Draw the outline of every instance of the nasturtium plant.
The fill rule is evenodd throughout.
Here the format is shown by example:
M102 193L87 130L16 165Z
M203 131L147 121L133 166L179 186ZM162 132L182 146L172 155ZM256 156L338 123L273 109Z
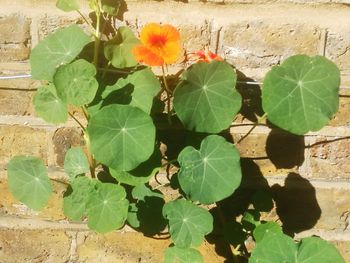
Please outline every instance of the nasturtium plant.
M238 75L235 67L210 50L184 51L179 30L172 25L152 23L144 25L138 38L133 30L118 20L125 3L119 0L87 0L92 13L87 16L80 11L78 1L58 0L56 6L64 12L77 12L86 23L85 27L75 24L58 30L45 37L31 52L30 59L32 79L43 81L32 98L36 115L53 124L63 124L70 118L80 128L84 145L67 149L64 162L65 179L51 178L67 186L63 199L63 211L68 220L85 222L92 231L103 233L122 228L126 224L150 237L169 238L172 243L164 252L165 263L201 263L205 261L198 248L206 239L217 244L224 242L231 254L228 260L235 262L345 263L333 245L317 237L304 238L298 243L282 232L288 227L266 219L277 204L270 189L252 192L240 184L252 178L249 169L241 169L240 152L236 148L257 125L276 126L290 133L300 135L321 129L339 108L339 69L329 59L319 56L294 55L270 70L264 79L261 100L257 106L264 110L256 123L235 123L235 125L252 125L251 131L233 143L229 128L239 112L245 115L246 107L242 108L251 98L242 97L236 87ZM7 165L9 188L15 198L34 210L40 210L47 204L52 191L47 169L43 161L33 156L14 156ZM170 72L168 65L183 62L179 72ZM248 201L238 199L241 194L250 196ZM227 211L227 203L239 208ZM246 246L248 242L255 242L255 246Z

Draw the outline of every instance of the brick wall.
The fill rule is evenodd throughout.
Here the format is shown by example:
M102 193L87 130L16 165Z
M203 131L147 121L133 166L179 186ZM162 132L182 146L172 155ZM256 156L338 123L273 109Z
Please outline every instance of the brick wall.
M297 53L326 55L338 65L342 74L342 82L340 110L328 126L318 132L308 134L303 137L293 136L264 127L259 127L238 146L243 158L242 165L246 176L243 182L243 191L263 186L270 185L279 208L270 216L274 217L278 213L287 227L299 237L315 234L335 243L345 258L350 263L350 130L349 126L350 120L350 81L350 26L350 0L225 0L191 1L128 1L128 10L125 14L125 19L131 27L137 30L150 21L171 23L179 27L185 49L191 51L208 46L237 67L247 77L260 81L271 67L287 57ZM161 262L163 249L168 246L168 242L146 238L128 228L105 235L99 235L89 231L84 223L78 224L69 223L62 213L62 196L66 186L54 182L54 194L46 208L41 212L34 212L13 199L8 190L6 178L6 164L11 157L18 154L34 155L43 158L50 170L50 177L63 178L62 165L64 154L68 148L82 143L79 131L71 121L63 127L48 125L35 116L31 102L34 90L39 84L29 79L0 80L0 262ZM28 59L30 51L44 36L58 28L73 22L81 22L78 16L61 12L54 7L56 0L0 0L0 75L15 75L29 72ZM223 262L223 258L216 256L211 245L205 243L200 249L208 262ZM233 126L231 130L233 139L237 140L245 134L250 127ZM240 89L259 98L259 87L247 86ZM241 117L236 122L248 120ZM247 103L254 105L254 100Z

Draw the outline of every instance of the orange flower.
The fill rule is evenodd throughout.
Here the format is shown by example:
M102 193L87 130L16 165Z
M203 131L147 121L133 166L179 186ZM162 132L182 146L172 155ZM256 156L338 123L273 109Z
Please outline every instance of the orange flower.
M196 62L210 62L215 60L218 61L222 61L223 59L219 56L215 54L208 50L204 51L205 50L200 50L195 52L190 56L194 58Z
M142 62L148 65L153 66L161 66L165 64L170 64L176 61L179 55L181 50L180 41L180 37L179 33L176 28L170 25L163 25L152 23L150 23L143 28L141 32L140 39L142 43L134 48L132 51L137 61Z

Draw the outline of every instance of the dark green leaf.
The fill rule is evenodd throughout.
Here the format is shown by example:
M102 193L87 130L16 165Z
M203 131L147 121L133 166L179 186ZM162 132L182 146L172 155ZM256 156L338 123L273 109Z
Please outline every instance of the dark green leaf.
M57 124L66 122L68 117L68 109L67 104L62 101L57 95L56 89L53 84L47 84L47 85L39 87L35 94L33 98L33 102L36 113L47 122Z
M69 63L75 59L77 55L81 52L85 45L89 43L90 39L78 25L72 25L66 28L57 30L56 32L48 36L43 40L31 51L30 60L32 79L47 80L52 81L57 68L61 65Z
M105 233L122 227L123 226L128 214L129 203L126 197L126 193L123 187L114 184L108 183L100 183L95 186L97 191L90 195L87 205L88 223L89 228L96 231L100 233Z
M63 11L67 12L74 11L79 9L79 6L76 0L58 0L56 3L56 7L62 10Z
M137 62L132 54L132 50L136 45L140 44L139 39L135 37L135 36L131 29L125 26L121 26L118 30L116 37L109 41L105 45L104 52L105 56L111 63L114 67L119 68L133 67L137 65Z
M152 107L153 99L159 92L161 88L158 80L152 71L148 68L129 74L126 78L120 78L115 84L111 86L107 86L102 94L102 98L105 100L104 103L108 103L108 97L117 97L114 95L118 94L118 101L113 103L128 104L137 107L141 109L147 113L150 113Z
M83 216L86 216L86 205L90 195L94 193L95 189L94 190L95 182L84 176L74 178L71 182L70 186L67 190L64 196L63 202L63 206L64 214L70 219L74 221L78 221L82 219Z
M324 57L319 56L311 57L304 55L297 55L287 59L279 66L275 66L266 76L264 80L262 92L262 98L263 108L271 122L283 129L295 134L301 135L311 131L316 131L322 128L338 110L339 102L338 94L340 82L340 72L336 65Z
M199 152L191 146L189 146L182 150L178 157L178 161L181 166L178 176L179 183L182 189L191 200L200 202L204 204L210 204L221 200L231 195L238 187L241 181L240 155L234 146L223 138L216 135L212 135L207 137L203 140Z
M204 261L203 257L198 250L191 248L181 248L174 246L172 247L168 247L165 251L165 263L203 263Z
M117 16L118 14L119 9L121 5L121 0L101 0L101 3L103 12L104 12L111 16Z
M115 170L122 171L130 171L149 158L154 151L155 141L155 128L152 120L149 115L137 108L126 105L110 105L103 108L91 118L88 127L88 132L90 140L92 153L97 160Z
M278 234L282 234L282 229L280 225L279 225L275 222L269 221L271 222L268 222L257 225L255 229L254 230L253 235L256 242L259 242L264 238L265 234L270 232Z
M260 215L259 211L251 209L248 209L244 214L241 221L245 229L249 231L253 231L257 225L258 226L260 223Z
M185 200L176 200L165 204L163 208L163 214L169 221L169 231L172 240L177 247L183 248L187 248L193 246L198 246L204 241L204 236L208 234L212 231L213 227L213 218L211 214L206 210L200 207L198 207L190 202Z
M96 72L95 66L85 60L81 59L70 64L64 65L58 68L57 72L54 76L54 83L56 87L58 96L65 102L77 106L82 106L91 102L94 98L98 88L98 83L95 78Z
M231 244L235 246L239 246L238 245L243 243L247 239L247 235L245 231L244 233L243 226L239 223L234 221L226 223L223 227L223 234L226 240Z
M27 156L16 156L10 160L7 166L9 188L14 197L29 207L35 210L39 210L43 208L47 203L50 196L52 192L50 181L48 176L46 168L42 160L35 157Z
M178 116L187 129L199 132L216 133L225 129L229 126L240 109L241 105L241 95L235 90L236 78L236 74L232 67L225 62L214 61L210 63L198 63L194 65L188 70L183 73L182 79L175 89L174 98L174 107Z
M64 165L64 169L67 174L72 178L73 178L78 175L83 174L89 171L89 163L85 154L82 149L83 148L77 147L73 148L70 148L67 152L65 156Z

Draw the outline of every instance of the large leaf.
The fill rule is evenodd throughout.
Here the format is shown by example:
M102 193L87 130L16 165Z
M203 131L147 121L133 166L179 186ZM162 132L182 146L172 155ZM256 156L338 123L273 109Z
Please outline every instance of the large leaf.
M346 263L333 245L317 237L311 237L302 239L298 245L288 236L281 233L267 232L264 236L262 240L258 242L250 257L249 263L279 263L283 262L294 263Z
M81 59L70 64L64 65L58 68L57 72L54 76L54 83L56 87L58 96L65 102L77 106L82 106L91 102L94 98L98 88L98 83L95 77L96 73L96 69L94 65L85 60Z
M42 160L35 157L27 156L16 156L10 160L7 167L8 173L8 178L9 188L14 197L29 207L35 210L39 210L43 208L47 203L50 196L52 192L50 181L48 177L47 171Z
M184 148L179 155L178 160L181 166L178 176L179 183L182 189L191 200L200 202L204 204L210 204L221 200L231 195L239 186L241 181L240 155L234 146L223 138L216 135L212 135L205 138L202 142L199 151L191 146Z
M119 228L123 226L126 219L127 219L129 203L126 197L126 193L123 187L114 184L108 183L100 183L96 185L97 191L92 194L89 199L87 204L88 224L89 228L94 230L100 233L105 233Z
M76 0L58 0L56 3L56 7L62 10L63 11L67 12L74 11L79 9L79 6Z
M165 251L165 263L203 263L204 261L203 257L198 250L191 248L181 248L174 246L172 247L168 247Z
M278 234L282 233L282 229L280 225L275 222L271 221L269 222L268 222L257 225L255 229L254 230L253 235L256 242L259 242L264 238L265 234L270 232Z
M137 62L132 54L132 50L136 45L140 44L140 40L136 38L134 34L131 29L125 26L121 26L123 27L118 28L118 32L116 36L105 44L104 51L105 56L111 63L114 67L118 68L133 67L137 65Z
M236 74L232 67L225 62L214 61L210 63L198 63L194 65L188 70L183 73L182 80L177 86L174 95L174 107L178 116L187 129L199 132L216 133L225 129L230 125L241 106L241 95L235 90L236 78Z
M90 195L94 193L95 189L94 190L95 182L85 176L81 176L76 178L72 179L70 186L66 192L64 196L63 209L65 215L71 220L78 221L82 219L82 217L86 215L86 205Z
M127 172L125 171L119 171L111 169L110 170L111 175L115 178L118 182L134 186L141 185L142 185L148 182L155 174L159 172L161 165L161 154L158 148L154 152L148 160L142 163L132 170Z
M36 113L47 122L57 124L66 122L68 115L68 109L67 104L62 101L57 95L56 89L53 84L47 84L47 85L39 87L35 94L33 98L33 102Z
M338 110L339 100L338 93L340 82L340 76L339 69L332 62L325 58L320 56L310 57L303 55L297 55L287 59L279 66L273 67L271 71L267 73L263 83L262 98L263 108L271 122L283 129L299 135L304 134L310 131L316 131L322 128Z
M103 108L90 119L88 130L91 146L91 150L96 160L115 170L122 171L130 171L149 158L154 151L155 139L155 128L152 120L149 115L137 108L127 105L110 105Z
M208 211L203 208L197 206L186 200L176 200L168 203L164 205L163 210L163 214L169 221L169 231L172 240L177 247L183 248L187 248L193 246L197 246L201 244L204 240L204 236L208 234L212 231L213 227L213 220L212 216Z
M90 38L85 34L83 30L76 25L72 25L66 28L58 30L54 33L48 36L37 45L32 51L30 57L32 79L47 80L51 81L58 67L63 64L69 63L75 59L77 55L81 52L85 45L90 42Z
M87 158L85 154L82 149L83 148L77 147L73 147L75 148L70 148L67 152L65 156L64 165L64 169L67 174L72 178L73 178L78 175L83 174L89 171L89 163Z
M134 72L133 74L129 75L125 78L120 78L114 85L108 86L106 88L102 94L102 98L104 99L104 103L108 103L109 97L114 99L114 103L127 104L137 107L141 109L147 113L150 113L152 107L153 99L159 92L161 88L158 80L152 71L148 68L142 70ZM115 102L115 98L117 98L117 102Z

